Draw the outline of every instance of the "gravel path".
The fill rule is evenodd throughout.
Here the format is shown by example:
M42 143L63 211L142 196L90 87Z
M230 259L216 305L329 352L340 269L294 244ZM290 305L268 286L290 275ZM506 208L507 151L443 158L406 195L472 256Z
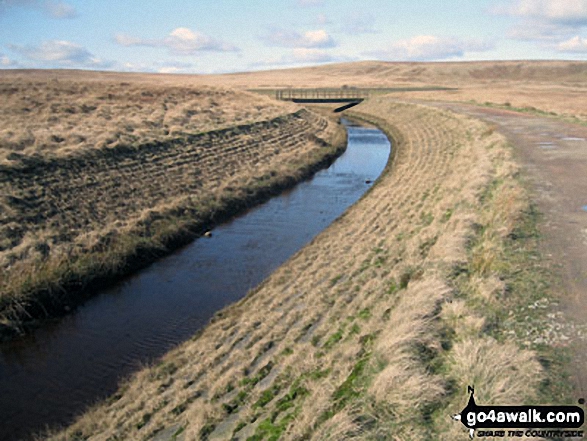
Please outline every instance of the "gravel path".
M556 267L561 278L560 294L561 312L575 324L574 329L582 329L587 323L587 126L568 123L552 118L530 115L506 110L451 103L433 103L434 106L479 118L495 126L514 145L516 154L531 182L539 209L544 216L542 224L544 254ZM577 398L585 398L587 394L587 345L587 337L577 332L569 333L570 343L573 348L572 377L577 393Z

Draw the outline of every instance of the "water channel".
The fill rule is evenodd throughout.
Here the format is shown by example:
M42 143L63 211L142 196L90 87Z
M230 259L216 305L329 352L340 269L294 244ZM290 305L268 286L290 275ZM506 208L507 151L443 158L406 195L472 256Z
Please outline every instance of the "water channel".
M242 297L343 213L346 209L360 198L387 165L391 147L385 135L376 128L359 126L343 119L349 134L347 150L327 169L320 171L312 178L213 230L211 238L202 238L96 296L68 316L44 327L25 337L0 345L0 440L24 439L45 427L68 423L88 406L113 393L120 379L160 356L174 346L186 340L207 323L218 310Z

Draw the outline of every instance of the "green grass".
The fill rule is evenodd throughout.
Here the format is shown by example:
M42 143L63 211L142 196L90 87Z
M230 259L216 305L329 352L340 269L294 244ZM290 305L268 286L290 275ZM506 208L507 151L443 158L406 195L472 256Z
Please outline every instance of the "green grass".
M325 351L329 350L330 349L335 345L342 340L344 331L344 326L339 329L333 334L329 337L322 347Z
M569 350L549 344L537 344L549 323L544 319L555 303L552 290L558 285L553 269L545 261L540 249L542 237L540 232L541 216L534 204L529 203L521 213L512 232L499 243L498 249L494 250L496 257L488 260L482 265L472 265L455 276L454 285L478 314L487 318L484 332L499 341L514 339L520 346L530 348L536 352L539 360L545 369L546 377L538 392L542 404L571 402L568 374ZM480 298L470 291L470 280L477 276L483 276L492 273L505 283L505 291L495 301L489 302ZM482 244L486 237L488 225L481 225L469 245L469 262L481 261L474 254L484 251ZM485 204L491 204L492 199L503 183L495 180L485 194L483 199ZM528 306L537 304L544 307L529 308Z

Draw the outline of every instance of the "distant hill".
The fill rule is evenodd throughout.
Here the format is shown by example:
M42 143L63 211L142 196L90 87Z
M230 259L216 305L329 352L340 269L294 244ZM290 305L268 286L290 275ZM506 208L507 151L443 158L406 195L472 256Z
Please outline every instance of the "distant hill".
M362 62L341 63L310 67L215 75L191 75L103 72L64 70L8 70L0 71L0 79L5 76L37 77L45 79L47 75L70 80L101 80L170 83L177 85L204 84L249 88L254 87L339 87L344 85L360 87L392 87L432 85L454 87L462 87L478 84L489 84L494 85L511 81L536 84L545 83L587 88L587 61L491 61L469 62L400 62L360 61Z
M525 82L559 84L571 83L575 86L579 84L587 86L587 62L575 61L499 61L465 62L414 63L365 61L361 62L334 64L313 67L199 77L206 80L216 79L227 85L265 87L280 86L340 86L346 84L350 86L390 87L401 85L419 85L462 86L472 83L490 83L516 81Z

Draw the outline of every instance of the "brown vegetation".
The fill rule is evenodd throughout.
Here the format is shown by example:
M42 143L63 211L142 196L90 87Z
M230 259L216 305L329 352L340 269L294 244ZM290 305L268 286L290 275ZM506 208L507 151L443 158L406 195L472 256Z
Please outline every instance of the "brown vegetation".
M54 154L60 156L89 149L112 148L120 145L134 147L154 141L163 142L198 133L267 120L297 110L292 106L270 101L262 97L253 98L247 94L221 89L172 85L143 84L133 81L132 77L120 82L105 81L97 82L81 74L70 79L67 75L57 74L38 77L32 74L21 75L4 72L0 74L0 94L2 101L0 108L0 163L10 163L7 159L20 157L14 154Z
M509 271L508 241L516 241L514 232L529 202L515 177L518 171L503 138L484 124L451 113L418 106L398 104L385 97L366 102L356 116L380 125L394 140L394 158L378 182L362 200L240 302L217 314L215 320L199 335L174 350L156 364L136 374L110 400L95 407L64 432L53 435L52 439L276 439L454 439L464 428L447 417L464 407L466 384L478 384L479 401L510 405L535 398L544 373L531 348L522 348L495 323L495 318L526 298L509 279L520 271ZM525 245L515 242L516 250Z
M202 77L201 80L242 88L307 87L340 87L344 85L369 88L396 88L398 92L392 92L393 98L453 101L474 101L481 105L490 104L528 111L534 111L587 121L587 113L584 97L587 92L587 61L500 61L466 62L411 63L366 61L286 70L236 74L228 76ZM438 86L451 89L440 91L401 92L401 88L418 88Z
M30 107L17 100L20 116L6 110L7 125L1 126L5 177L0 185L12 185L2 206L3 220L18 214L32 234L21 237L15 221L1 239L8 252L4 265L12 281L7 286L41 286L58 267L57 278L76 273L77 265L50 266L51 256L76 257L79 267L101 274L114 272L128 261L111 257L152 253L185 230L193 231L230 206L247 199L250 189L266 188L299 178L299 170L334 153L334 148L317 148L320 138L307 143L309 131L332 140L336 128L311 112L246 94L207 88L341 87L395 88L441 86L452 90L389 91L357 106L355 116L379 125L394 139L393 162L363 199L240 302L218 313L212 323L195 337L125 382L117 393L82 416L70 428L46 436L52 439L312 439L454 439L465 436L463 426L447 417L465 407L467 385L474 384L479 403L506 404L566 400L560 381L558 343L536 321L534 305L541 305L540 322L552 303L536 246L536 213L519 181L519 170L503 137L487 124L449 112L399 102L395 99L461 101L587 122L583 97L587 84L587 62L396 63L366 62L290 70L207 77L77 72L0 72L0 87L14 81L34 85L52 76L80 91L100 91L105 112L114 116L109 120L84 119L81 101L68 114L69 98L58 102L59 115L50 115L52 101ZM76 124L97 135L103 143L73 143ZM23 112L32 112L45 122L21 137L14 130L32 121ZM53 215L53 236L39 226L39 213ZM233 179L233 143L235 154L249 161ZM199 196L170 199L185 187L189 181ZM202 106L189 98L194 90L212 98ZM19 314L22 297L13 296L9 314ZM170 93L176 102L166 104L169 116L158 112ZM144 92L154 93L153 100L141 108ZM61 141L47 137L46 127L51 126ZM23 280L10 270L28 267ZM60 126L64 112L76 123ZM113 99L104 94L103 84L114 89ZM43 187L60 196L48 200ZM131 181L141 184L124 188L120 183ZM177 122L190 130L170 129ZM76 173L78 162L88 173ZM212 157L224 160L220 168Z
M14 330L32 319L61 313L82 299L69 294L86 290L91 283L116 277L159 256L230 213L235 212L308 175L319 164L333 159L342 146L344 131L334 123L306 110L245 93L205 88L184 88L83 82L7 80L4 75L0 92L8 98L2 101L2 132L0 151L5 155L0 168L0 332Z

